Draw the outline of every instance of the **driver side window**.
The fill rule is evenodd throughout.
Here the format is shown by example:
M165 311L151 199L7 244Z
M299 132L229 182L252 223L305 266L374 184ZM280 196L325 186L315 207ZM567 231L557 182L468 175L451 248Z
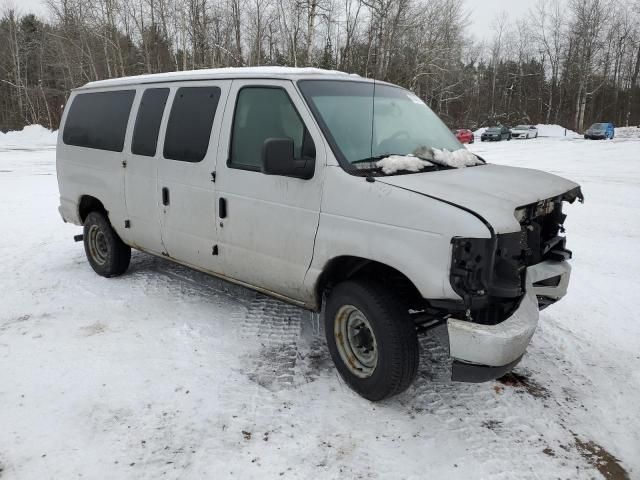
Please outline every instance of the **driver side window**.
M285 90L281 88L263 87L244 87L238 93L234 115L232 131L231 150L228 165L233 168L253 170L260 171L262 164L262 148L265 140L272 138L289 138L293 140L294 148L294 158L315 157L315 148L312 140L299 115Z

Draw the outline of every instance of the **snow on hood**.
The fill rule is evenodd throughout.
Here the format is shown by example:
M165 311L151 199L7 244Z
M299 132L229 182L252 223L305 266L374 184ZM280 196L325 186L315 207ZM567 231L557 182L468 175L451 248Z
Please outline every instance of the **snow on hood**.
M445 149L441 150L433 148L433 161L437 164L457 168L461 168L485 164L476 155L464 148L459 149L452 152Z
M376 162L376 166L380 167L384 173L388 175L393 174L399 171L404 171L417 172L428 166L434 166L434 163L424 159L422 159L412 155L392 155Z
M445 149L441 150L434 148L420 148L414 154L402 155L391 155L376 162L376 166L380 167L385 174L389 175L401 171L417 172L426 167L438 165L455 168L461 168L485 164L477 156L464 148L453 151L449 151Z
M465 207L479 214L489 222L497 233L513 232L521 229L514 215L515 208L560 195L577 187L576 183L558 176L537 170L489 164L473 168L452 169L378 178L376 181L440 199Z

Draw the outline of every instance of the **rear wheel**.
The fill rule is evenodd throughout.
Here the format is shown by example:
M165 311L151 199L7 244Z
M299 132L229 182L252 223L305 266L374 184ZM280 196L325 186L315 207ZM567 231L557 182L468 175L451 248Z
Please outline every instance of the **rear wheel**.
M417 335L414 323L409 315L408 310L392 291L374 282L349 280L338 285L331 292L327 301L325 316L326 337L330 353L338 371L347 384L360 395L372 401L379 401L397 394L409 387L415 378L419 361Z
M131 248L124 243L113 229L103 212L93 211L86 218L84 224L84 232L83 237L86 256L91 266L96 273L105 277L111 277L123 274L129 266L131 254Z

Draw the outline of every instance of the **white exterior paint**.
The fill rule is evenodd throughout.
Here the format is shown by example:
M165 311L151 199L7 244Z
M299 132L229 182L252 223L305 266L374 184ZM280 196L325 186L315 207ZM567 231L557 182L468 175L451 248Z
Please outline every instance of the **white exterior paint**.
M562 194L578 186L577 184L561 177L537 170L502 166L489 164L481 167L457 169L380 178L380 182L449 201L467 208L477 213L487 220L498 234L519 231L521 227L515 217L514 212L516 208Z
M218 228L223 275L307 303L313 298L313 285L304 286L304 278L313 257L314 242L319 220L326 152L322 136L295 87L289 80L264 80L259 82L248 80L233 81L232 94L234 99L242 87L258 84L267 87L284 88L309 130L316 147L315 174L310 180L305 180L281 176L264 175L260 172L229 167L226 161L229 157L229 148L235 101L227 102L218 159L216 197L227 201L228 217L220 220Z
M127 163L127 167L123 169L124 181L125 200L127 207L127 217L131 223L131 230L126 230L122 233L132 245L144 246L149 251L156 254L160 254L165 251L162 244L160 211L161 203L157 195L158 175L158 164L160 160L162 148L157 146L155 157L131 154L131 141L125 143L124 158ZM133 108L135 111L139 107L142 95L142 88L137 93ZM165 105L165 118L167 115L167 109Z
M159 135L159 142L157 153L159 160L157 164L158 176L156 197L159 201L162 197L162 188L169 189L169 204L165 206L160 200L160 220L162 232L162 241L168 256L189 265L193 265L206 271L221 272L220 257L212 255L212 249L217 240L215 189L210 173L217 169L217 152L223 117L222 113L231 85L231 80L171 83L171 89ZM170 107L177 90L181 87L197 87L219 87L221 92L206 154L203 160L194 163L167 159L163 157L163 147Z
M538 128L532 125L530 126L516 126L511 129L512 138L517 139L526 139L537 138L538 134Z
M337 78L353 80L354 76L310 70L269 69L232 69L152 75L90 83L77 91L136 90L122 154L65 145L61 133L58 138L57 163L62 219L81 225L78 207L82 195L90 195L103 202L115 231L132 247L169 257L173 260L311 308L317 308L316 283L329 262L344 255L380 262L403 273L426 299L460 299L450 286L451 242L452 237L490 238L489 224L495 233L516 232L521 228L513 212L518 207L562 194L578 186L573 182L540 171L492 165L376 178L373 182L342 170L294 82L300 78ZM316 150L315 173L309 181L228 167L227 162L236 96L241 87L249 85L271 86L285 89L314 140ZM184 86L216 85L222 90L205 159L197 164L163 159L162 146L175 89ZM452 319L448 326L452 351L458 359L496 365L524 351L538 319L537 305L529 305L535 296L532 285L515 316L494 329ZM142 91L155 85L171 88L164 113L155 157L139 157L130 153L132 132ZM544 294L558 299L565 293L569 270L560 286ZM227 200L228 218L219 218L217 207L219 198ZM536 281L559 274L551 268L536 271ZM170 189L170 204L164 207L160 201L163 186ZM64 132L66 112L59 132ZM219 255L213 255L213 246L218 246ZM215 184L211 180L212 171L216 172ZM130 228L124 228L125 220L130 220Z

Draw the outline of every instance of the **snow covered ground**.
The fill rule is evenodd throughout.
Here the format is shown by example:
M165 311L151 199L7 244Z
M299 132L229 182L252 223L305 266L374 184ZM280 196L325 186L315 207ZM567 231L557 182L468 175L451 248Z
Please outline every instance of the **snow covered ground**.
M523 363L507 379L483 384L459 384L448 381L449 365L442 349L429 337L422 340L421 366L416 384L401 396L373 405L351 392L337 376L326 351L317 316L149 255L135 252L127 275L109 280L95 275L85 260L82 244L71 239L80 229L60 222L58 204L52 136L36 135L31 140L11 133L0 138L0 395L0 479L304 478L638 478L640 474L640 320L636 304L640 275L640 136L631 132L610 142L551 137L519 142L477 143L469 147L490 162L543 169L575 180L582 184L587 203L568 207L568 246L574 251L573 276L568 297L543 312L541 323Z

